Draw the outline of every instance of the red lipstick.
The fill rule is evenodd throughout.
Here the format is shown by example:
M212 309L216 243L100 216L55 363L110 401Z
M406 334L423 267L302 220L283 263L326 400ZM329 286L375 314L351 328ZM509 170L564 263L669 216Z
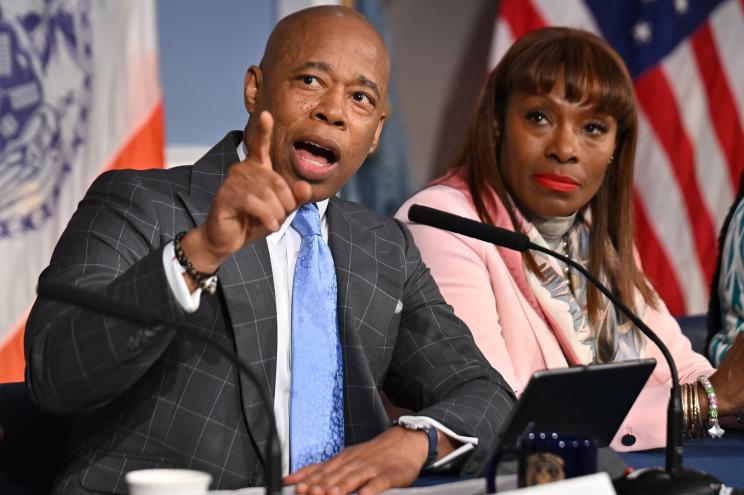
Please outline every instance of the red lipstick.
M570 177L549 173L545 173L543 174L537 174L533 176L533 180L543 187L550 190L558 192L572 192L579 188L580 184L571 178Z

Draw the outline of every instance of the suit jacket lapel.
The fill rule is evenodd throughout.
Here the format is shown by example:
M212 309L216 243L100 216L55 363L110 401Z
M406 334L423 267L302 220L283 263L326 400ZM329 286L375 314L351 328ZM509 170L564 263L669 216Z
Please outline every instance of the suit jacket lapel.
M358 343L360 335L354 330L359 326L361 317L357 312L358 308L367 308L370 296L362 295L364 291L354 290L359 281L374 280L375 267L368 262L360 261L359 256L354 256L354 246L369 246L374 245L372 230L378 225L365 222L365 218L359 218L346 208L344 203L332 198L328 205L329 246L333 256L337 279L338 315L341 343L345 348Z
M371 435L368 429L384 423L386 417L376 389L383 378L393 343L389 341L388 326L398 301L397 296L392 296L400 286L397 271L391 276L379 262L385 255L384 250L391 246L378 246L375 229L382 225L379 217L356 205L331 197L328 208L329 244L335 264L338 289L338 317L340 338L344 361L345 429L347 445L368 439Z
M259 386L265 390L270 398L274 395L277 347L276 340L276 307L270 258L266 240L261 240L235 253L220 269L220 284L232 326L232 330L237 354L247 362L259 381ZM254 384L241 373L240 377L243 406L249 430L259 446L265 443L268 427L268 419L264 409L260 405L260 395Z
M219 287L224 299L231 325L227 331L233 334L237 354L247 362L260 382L260 386L273 398L276 368L276 310L272 272L267 242L262 240L240 250L221 266L219 273ZM204 222L211 202L225 177L229 166L238 161L236 147L242 138L240 131L232 131L192 167L192 176L189 194L180 195L196 225ZM260 403L260 395L254 384L243 374L239 373L242 403L248 430L261 451L267 437L268 419Z

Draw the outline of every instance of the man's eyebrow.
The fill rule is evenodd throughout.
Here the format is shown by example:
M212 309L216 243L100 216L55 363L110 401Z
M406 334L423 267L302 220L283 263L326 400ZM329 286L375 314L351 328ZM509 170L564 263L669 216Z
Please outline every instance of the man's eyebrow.
M358 75L360 76L357 76L357 80L363 85L369 88L373 91L374 91L377 96L380 94L378 84L373 81L362 75Z
M327 73L332 71L332 66L328 63L317 61L307 61L302 64L300 68L311 68L319 70Z

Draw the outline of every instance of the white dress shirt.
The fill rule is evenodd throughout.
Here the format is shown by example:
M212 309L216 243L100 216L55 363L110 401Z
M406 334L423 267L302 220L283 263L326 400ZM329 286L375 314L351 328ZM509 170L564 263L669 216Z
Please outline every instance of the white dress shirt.
M288 216L278 230L266 237L267 241L272 271L276 304L277 326L277 351L274 405L277 431L282 451L282 470L284 475L288 474L290 465L289 423L291 388L291 305L295 265L301 243L301 235L290 226L296 211ZM167 279L173 295L186 312L193 312L198 310L202 289L198 288L191 294L183 277L184 270L176 260L172 242L166 245L163 252L163 262ZM430 424L462 445L449 455L433 464L431 468L444 467L479 443L477 438L458 435L434 419L426 418ZM328 243L328 226L326 214L329 199L316 202L320 215L321 232L324 242ZM244 160L246 155L242 141L237 150L240 161Z

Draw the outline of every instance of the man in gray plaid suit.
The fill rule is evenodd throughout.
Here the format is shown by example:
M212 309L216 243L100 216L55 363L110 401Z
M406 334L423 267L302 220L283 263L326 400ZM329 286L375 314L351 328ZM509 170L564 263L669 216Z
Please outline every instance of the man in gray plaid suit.
M244 99L250 117L245 132L231 132L194 165L169 170L117 171L102 174L90 188L58 244L50 264L40 277L94 290L112 298L148 306L232 348L247 361L273 398L281 442L287 451L289 370L289 276L298 244L287 227L299 205L314 201L320 210L323 236L331 250L337 279L339 338L342 346L345 449L333 459L304 468L284 478L299 493L346 493L363 487L366 493L411 484L428 459L430 467L454 466L467 475L477 471L514 401L513 393L478 351L468 330L442 298L408 231L401 224L334 196L375 147L384 121L389 62L381 37L356 10L322 6L286 17L273 31L260 66L251 66L246 74ZM263 483L259 460L267 437L268 421L257 390L231 363L204 346L180 337L173 329L145 328L39 298L30 314L26 333L27 379L33 398L47 409L74 416L76 428L69 466L59 479L54 493L125 493L124 473L140 468L181 467L207 471L213 475L213 488L228 489ZM208 279L186 272L175 258L173 238L184 231L180 246L196 271L208 274L218 271L218 291L207 295ZM391 426L378 391L384 390L396 404L417 412L404 426ZM433 436L411 428L422 425L435 428Z

